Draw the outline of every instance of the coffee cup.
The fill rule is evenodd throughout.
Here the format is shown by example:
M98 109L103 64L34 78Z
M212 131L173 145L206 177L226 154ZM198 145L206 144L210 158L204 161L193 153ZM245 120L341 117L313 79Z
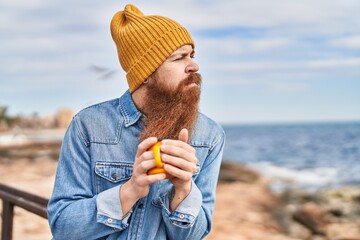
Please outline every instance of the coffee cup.
M166 178L172 178L174 177L167 173L166 173L163 167L163 164L161 158L161 152L160 150L161 142L156 142L149 150L149 151L153 151L154 157L155 167L151 169L146 173L149 175L151 175L160 173L164 173L166 174Z

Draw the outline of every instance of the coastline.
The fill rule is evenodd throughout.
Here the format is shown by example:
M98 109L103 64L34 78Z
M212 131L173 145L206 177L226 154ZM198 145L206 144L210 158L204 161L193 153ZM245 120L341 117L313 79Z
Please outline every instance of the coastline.
M348 186L325 188L320 189L314 192L292 187L285 188L280 191L273 191L271 185L274 179L265 177L245 166L229 162L224 162L221 169L217 191L217 199L214 214L214 227L207 240L220 239L233 240L260 240L264 239L271 240L293 240L297 239L322 240L334 239L351 240L360 239L360 186ZM279 180L275 178L276 185Z
M273 240L300 239L360 239L360 187L349 187L326 189L315 192L308 192L297 189L287 189L280 192L271 190L272 180L244 166L235 163L223 162L217 189L217 196L214 214L212 232L205 239L209 240L216 239L234 240L261 239ZM28 192L48 198L50 197L54 181L58 155L60 144L52 144L31 145L24 147L0 149L0 182ZM13 239L32 239L37 240L50 239L51 235L48 225L47 220L19 208L15 208Z

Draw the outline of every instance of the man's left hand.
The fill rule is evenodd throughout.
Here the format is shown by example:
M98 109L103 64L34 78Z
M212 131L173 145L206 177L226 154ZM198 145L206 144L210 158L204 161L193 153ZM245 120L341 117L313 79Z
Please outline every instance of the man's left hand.
M198 160L196 157L196 150L187 143L188 139L188 129L182 129L179 134L179 140L171 140L167 139L162 141L161 148L161 158L164 164L164 170L175 178L170 179L174 186L175 192L174 198L171 203L170 210L174 211L181 202L191 191L192 177L197 169L197 164Z

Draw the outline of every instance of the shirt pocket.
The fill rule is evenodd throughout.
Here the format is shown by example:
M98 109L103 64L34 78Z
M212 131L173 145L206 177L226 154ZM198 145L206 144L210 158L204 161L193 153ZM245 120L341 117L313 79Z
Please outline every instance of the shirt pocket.
M97 194L108 189L119 185L124 183L131 178L133 169L133 165L128 163L110 162L96 162L95 166L96 182L96 188Z

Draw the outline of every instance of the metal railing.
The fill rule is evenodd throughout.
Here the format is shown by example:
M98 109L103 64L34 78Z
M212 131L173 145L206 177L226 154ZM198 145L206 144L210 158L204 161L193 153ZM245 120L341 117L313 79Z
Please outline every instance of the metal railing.
M2 200L2 217L1 240L11 240L12 238L13 223L14 211L14 206L17 206L27 210L28 211L35 214L47 219L47 207L48 199L26 192L22 191L0 183L0 197Z

